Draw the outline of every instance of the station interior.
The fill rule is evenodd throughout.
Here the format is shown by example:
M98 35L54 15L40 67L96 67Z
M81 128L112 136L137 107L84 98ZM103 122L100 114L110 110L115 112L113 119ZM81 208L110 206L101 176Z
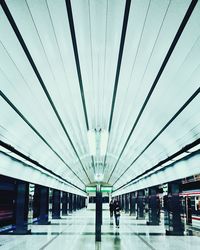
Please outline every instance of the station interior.
M0 0L0 250L147 250L168 249L193 250L200 249L200 1L196 0Z

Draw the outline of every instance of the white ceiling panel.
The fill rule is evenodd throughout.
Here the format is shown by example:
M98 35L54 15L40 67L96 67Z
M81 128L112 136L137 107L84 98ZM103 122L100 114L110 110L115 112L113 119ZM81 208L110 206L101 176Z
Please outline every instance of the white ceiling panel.
M95 181L95 174L104 174L103 182L108 182L118 188L154 166L187 145L196 141L200 135L199 95L200 81L200 5L199 0L192 11L192 5L196 1L182 0L142 0L100 0L8 0L1 3L0 14L0 55L0 134L1 145L6 142L7 148L12 147L83 190L84 186ZM106 155L101 156L99 147L102 131L109 131ZM95 131L96 144L95 149L96 155L91 156L88 139L88 130ZM191 16L185 16L190 5ZM23 178L27 179L28 169ZM176 35L177 43L173 42ZM38 171L34 178L40 175Z

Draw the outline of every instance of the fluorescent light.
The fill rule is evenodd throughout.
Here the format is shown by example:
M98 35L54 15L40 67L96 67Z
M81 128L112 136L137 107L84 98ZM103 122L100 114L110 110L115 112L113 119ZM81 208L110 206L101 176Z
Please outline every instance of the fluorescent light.
M108 141L108 135L109 135L108 131L104 130L101 131L100 146L100 155L103 156L106 154L107 147Z
M198 150L200 150L200 144L197 145L187 151L190 153L192 153Z
M183 153L173 158L172 161L176 161L179 160L188 155L188 152L183 152Z
M104 178L104 174L102 173L96 173L94 177L96 181L102 181Z
M89 130L87 134L88 138L89 147L90 153L90 155L94 155L92 156L96 155L96 144L95 131L93 130Z

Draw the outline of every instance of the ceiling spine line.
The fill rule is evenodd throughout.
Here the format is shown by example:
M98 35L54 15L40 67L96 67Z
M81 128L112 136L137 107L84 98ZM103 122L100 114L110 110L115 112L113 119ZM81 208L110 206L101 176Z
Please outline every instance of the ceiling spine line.
M85 98L83 85L81 71L79 58L77 45L76 38L75 30L74 25L72 10L71 6L71 2L70 0L66 0L66 5L68 16L69 23L71 35L73 47L75 59L77 71L77 75L78 75L80 91L81 95L82 103L84 111L85 119L87 130L89 130L89 126L87 112Z
M117 66L115 80L113 93L112 100L110 115L110 117L108 130L109 134L111 130L113 116L115 104L116 97L117 93L119 78L121 66L122 59L124 46L126 34L127 27L129 15L130 10L131 0L126 0L126 4L125 7L123 23L121 37L119 50ZM104 167L106 164L107 154L107 150L106 149L106 154L104 158Z
M84 192L84 190L72 183L68 181L61 176L55 173L42 165L36 161L27 156L16 149L12 146L6 143L1 140L0 141L0 146L1 146L12 152L17 155L28 161L32 163L41 169L44 170L54 176L58 178L62 181L63 181L68 184L73 186L73 187L78 189ZM11 156L10 155L5 153L6 152L2 152L3 153L15 159L15 157ZM17 159L19 161L24 163L24 162ZM1 152L1 149L0 151Z
M64 131L75 153L86 175L89 181L91 181L90 180L86 172L79 156L72 141L58 112L55 106L47 89L39 72L36 66L28 49L18 28L14 20L8 7L5 2L5 0L2 0L1 3L2 8L10 23L10 24L14 31L24 51L26 56L30 63L39 81L42 88L45 93L50 104L56 116L60 123L60 124Z
M86 125L87 130L89 130L89 125L87 111L85 97L83 85L81 70L79 57L77 44L75 31L74 24L72 9L70 0L66 0L66 7L68 15L68 19L70 28L71 36L73 47L74 55L76 64L77 72L79 83L80 92L81 96L84 113L84 114ZM94 166L94 160L93 156L91 157L92 161L92 165ZM84 169L85 173L90 181L91 183L91 181L85 170Z
M24 116L10 100L6 97L4 93L0 90L0 95L9 105L22 119L35 133L52 151L64 164L81 182L85 185L85 184L81 179L71 168L62 158L52 147L45 139L36 129Z
M49 9L48 1L46 0L45 2L47 10L48 10L48 13L52 27L53 32L56 43L60 58L62 65L63 70L65 73L65 78L68 83L68 80L66 68L64 64L65 64L63 58L61 50L59 44L55 29L51 14L50 7ZM77 111L75 106L73 102L72 105L74 109L76 114L76 118L77 117L77 113L76 110ZM70 88L69 87L70 96L71 94ZM38 35L39 37L39 33L38 31ZM53 71L52 74L54 75ZM27 5L28 7L28 2ZM31 14L31 11L30 12ZM46 55L46 52L45 53ZM47 59L48 61L48 58ZM51 69L51 66L50 67ZM77 121L78 123L78 120Z
M165 125L157 134L147 145L142 151L124 171L117 179L114 183L113 185L118 182L118 181L130 168L138 159L149 147L161 134L165 131L168 127L182 112L197 96L200 92L200 86L193 94L181 107L173 116Z
M166 159L161 161L157 164L151 168L142 173L129 181L116 189L113 191L117 191L123 188L132 184L134 184L131 182L134 182L141 177L147 174L153 170L154 170L163 164L164 164L169 161L181 154L200 144L200 138L193 142L183 147L182 149L170 156ZM182 158L186 158L189 156L186 156ZM153 173L152 173L153 175L156 171ZM167 167L162 167L164 168L168 167L166 166ZM195 150L194 154L196 152ZM178 160L179 161L182 159ZM192 152L191 154L193 154ZM169 165L171 165L170 163ZM157 171L159 171L158 169Z
M146 98L138 115L133 126L125 143L120 154L116 163L112 171L108 180L109 181L112 176L121 157L130 139L132 134L140 119L153 92L163 72L172 53L175 48L178 41L181 36L184 29L194 9L198 1L199 0L192 0L181 23L177 32L166 55L164 60L153 83L149 92Z
M119 77L121 66L122 59L124 46L126 34L127 27L129 14L131 2L131 0L126 0L126 3L124 15L123 24L121 38L119 52L117 66L115 79L114 88L112 100L111 110L110 114L110 118L108 130L109 132L111 131L112 121L115 104L115 103L117 92Z

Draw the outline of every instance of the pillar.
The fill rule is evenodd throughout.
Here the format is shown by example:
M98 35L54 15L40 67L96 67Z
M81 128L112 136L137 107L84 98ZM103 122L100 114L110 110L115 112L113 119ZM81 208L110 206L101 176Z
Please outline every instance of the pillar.
M130 194L128 193L126 194L125 195L125 213L128 213L129 211L129 204Z
M77 209L77 195L75 194L73 194L73 211L76 211Z
M144 199L144 190L139 190L137 193L137 215L136 219L145 219L144 208L145 208Z
M73 208L72 201L73 203L72 198L72 193L69 193L69 213L72 213L73 209Z
M15 228L13 233L16 234L25 234L30 233L30 230L28 230L28 212L29 194L29 183L19 180L17 180L16 183L16 191L15 210Z
M61 192L59 190L55 190L54 188L53 192L52 203L52 219L58 219L62 218L60 216L60 204Z
M34 218L36 223L42 225L50 224L49 220L48 222L49 204L49 188L47 187L42 186L38 185L35 185L34 195L33 206L33 218Z
M69 209L67 209L68 203L68 193L66 192L62 192L62 215L67 215L68 214L67 210Z
M96 196L96 215L95 232L95 240L97 241L101 241L101 233L102 217L102 194L100 190L100 185L97 185Z
M168 184L168 196L164 199L165 219L166 234L169 235L184 235L184 224L181 218L182 211L181 198L179 195L180 189L180 184L177 180L177 182L172 182Z
M160 219L160 200L158 194L158 188L156 187L150 187L148 190L148 218L147 225L159 225Z
M130 215L135 215L136 211L135 207L136 205L136 193L135 192L131 192L130 195Z

